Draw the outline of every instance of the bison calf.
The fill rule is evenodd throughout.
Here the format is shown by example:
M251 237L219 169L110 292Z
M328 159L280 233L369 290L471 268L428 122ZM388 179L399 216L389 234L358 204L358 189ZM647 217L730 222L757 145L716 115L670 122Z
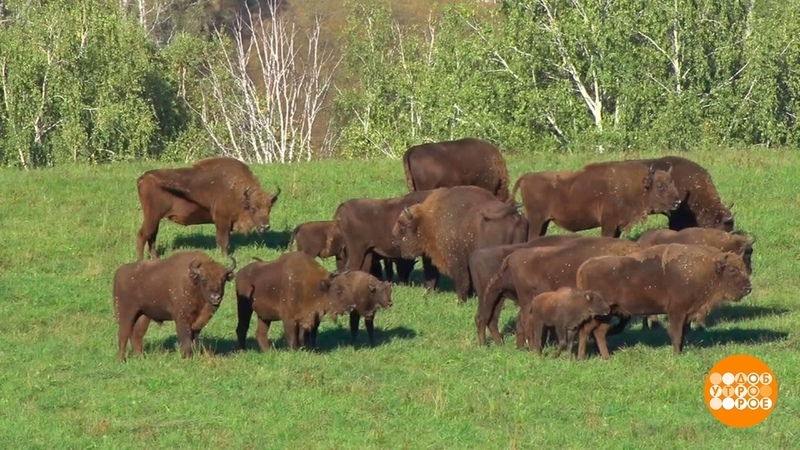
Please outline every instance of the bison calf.
M563 287L557 290L539 294L521 308L517 318L517 347L521 348L527 338L530 350L540 355L546 336L546 328L550 327L554 328L559 344L555 354L557 357L566 347L571 352L574 336L579 327L593 317L606 315L610 313L610 307L599 292L579 290L571 287Z
M125 361L127 342L130 338L134 355L142 354L143 338L152 319L158 323L174 320L183 358L192 355L192 345L201 331L219 307L224 295L225 283L232 280L236 261L232 259L232 265L228 268L214 261L205 252L177 252L168 258L160 260L142 261L122 265L115 273L113 287L114 308L119 327L118 336L120 361Z
M272 321L282 320L286 341L289 348L294 349L298 348L306 332L315 330L323 316L329 315L335 320L338 315L351 312L355 306L349 293L352 278L330 273L312 257L301 252L289 252L270 262L254 262L241 269L236 276L238 323L236 331L240 349L244 350L246 338L253 312L255 312L258 319L256 337L262 351L269 350L268 332Z

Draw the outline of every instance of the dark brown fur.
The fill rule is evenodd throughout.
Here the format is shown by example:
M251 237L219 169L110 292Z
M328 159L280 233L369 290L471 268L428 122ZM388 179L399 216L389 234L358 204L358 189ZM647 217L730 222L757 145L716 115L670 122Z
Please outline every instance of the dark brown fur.
M216 311L222 301L226 282L233 279L235 264L228 268L214 261L202 251L177 252L164 260L139 261L122 265L114 272L113 295L115 315L119 325L118 338L120 361L125 361L127 343L130 338L133 355L141 355L143 346L143 338L152 319L157 322L174 321L183 357L192 356L192 346L200 332Z
M562 287L555 291L545 292L538 295L530 302L520 309L517 319L517 347L522 348L526 339L531 351L540 354L546 337L546 329L552 327L556 334L559 345L554 356L558 356L564 349L569 348L571 352L574 335L581 326L593 317L606 315L610 314L610 307L599 292L579 290L572 287Z
M411 258L427 255L438 269L452 278L459 301L466 301L471 285L468 264L469 254L476 249L526 242L527 222L513 206L500 201L485 189L473 186L457 186L459 187L437 189L423 202L406 209L399 217L392 231L394 242L404 257Z
M237 336L240 349L244 350L246 338L253 312L257 315L256 337L262 351L269 350L268 332L272 321L282 320L286 341L289 348L298 349L305 330L314 330L323 316L330 315L335 319L338 315L350 312L355 306L348 293L348 278L329 272L312 257L302 252L289 252L270 262L254 262L242 268L236 275L236 284L238 317Z
M625 319L634 315L667 314L669 318L669 333L675 355L681 354L689 321L706 316L711 310L726 301L738 301L752 290L744 260L733 252L722 252L715 248L701 245L667 244L651 247L627 256L607 256L590 259L579 268L576 281L578 288L595 290L601 293L612 308L612 313ZM603 359L610 358L605 338L606 331L610 328L607 321L600 322L594 319L581 328L579 346L579 358L585 357L586 337L592 331Z
M187 168L148 170L137 179L137 189L143 213L143 223L137 235L137 259L143 259L145 242L148 244L152 260L158 258L155 243L161 219L165 217L170 221L183 225L214 223L216 227L216 240L224 256L228 254L231 231L247 232L255 228L262 232L268 229L271 209L278 197L280 188L273 195L264 191L247 165L233 158L216 157L202 160Z
M552 235L539 237L525 243L496 246L476 250L470 253L468 265L471 279L474 289L478 297L478 305L485 303L485 291L489 281L499 270L504 259L516 250L524 248L530 248L546 246L559 245L582 236L578 234L569 234L565 235ZM482 322L481 315L476 313L475 320L478 331L478 337L480 345L485 345L486 341L485 331L489 323ZM503 302L498 302L498 309L493 312L493 317L499 317Z
M403 209L417 204L425 200L433 191L416 191L397 198L374 199L364 198L347 200L338 206L333 219L336 226L329 230L328 241L329 248L337 235L341 237L345 259L344 270L353 270L370 271L376 276L380 275L380 266L377 273L369 269L377 263L376 256L387 258L387 280L391 280L392 275L390 263L394 262L398 268L398 278L401 283L408 283L415 262L413 258L403 258L399 250L392 243L392 228ZM423 269L429 289L435 285L438 274L428 258L423 257Z
M564 287L575 287L575 275L580 265L585 261L595 256L612 254L623 255L639 251L638 243L625 240L603 237L581 237L559 245L537 248L529 248L516 250L503 260L500 268L487 285L484 297L479 299L477 323L488 325L494 341L498 345L502 343L502 337L498 328L499 312L505 297L518 302L528 302L540 293L554 290Z
M530 225L529 238L545 234L551 220L564 229L575 232L600 227L602 236L615 237L645 219L648 214L666 212L678 207L680 199L671 178L669 171L649 169L641 164L622 161L589 164L578 171L548 172L533 172L522 175L515 184L512 194L513 199L519 188L527 219Z
M734 230L734 218L730 208L724 205L710 175L706 169L694 162L685 158L676 156L667 156L662 158L639 160L634 160L649 167L651 166L661 170L672 168L671 176L682 201L680 206L675 210L668 213L670 229L678 231L690 227L713 228L729 231Z
M706 245L716 248L721 251L736 253L743 258L748 274L752 274L752 257L754 241L741 234L727 232L719 229L692 227L676 231L665 229L649 230L642 235L637 242L644 248L654 245L674 243L697 245ZM657 316L643 317L642 324L643 328L650 328L648 320L654 324L659 323ZM704 318L700 318L697 322L701 327L705 327Z
M403 156L403 162L407 186L410 192L457 186L471 185L481 187L492 193L500 200L506 202L509 198L509 178L506 163L499 149L491 143L476 138L465 138L459 140L422 144L410 147Z

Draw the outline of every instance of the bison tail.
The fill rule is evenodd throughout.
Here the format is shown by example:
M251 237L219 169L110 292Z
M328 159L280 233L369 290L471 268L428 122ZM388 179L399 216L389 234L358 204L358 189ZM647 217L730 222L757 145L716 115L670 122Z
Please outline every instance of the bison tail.
M523 173L516 181L511 192L509 199L509 203L515 203L516 194L519 189L521 185L525 175Z
M478 306L485 308L482 314L487 321L492 319L491 315L492 315L495 306L499 300L503 289L503 279L508 268L509 257L508 256L503 260L499 269L490 279L487 283L484 289L484 297L486 301Z
M301 225L297 225L293 230L291 234L290 239L287 245L287 251L292 251L293 248L295 244L297 234L299 230Z
M405 152L403 156L403 164L405 175L406 184L410 193L416 191L410 164L410 159L412 151L414 147L412 147Z
M493 163L498 179L498 186L497 184L495 195L499 200L513 204L513 195L509 195L509 176L506 162L502 155L498 149L493 158Z
M338 209L333 218L333 226L328 227L327 233L324 251L328 252L332 257L337 253L333 251L334 247L334 241L336 240L337 236L341 235L340 220L341 222Z

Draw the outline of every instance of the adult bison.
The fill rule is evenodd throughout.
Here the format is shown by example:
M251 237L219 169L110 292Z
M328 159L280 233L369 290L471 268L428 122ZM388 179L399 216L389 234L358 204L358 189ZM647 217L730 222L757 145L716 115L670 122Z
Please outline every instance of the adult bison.
M351 312L356 305L350 295L350 285L355 278L329 272L312 257L301 252L289 252L270 262L259 261L254 262L242 268L236 275L236 286L238 323L236 331L240 349L244 350L248 330L253 311L258 319L256 338L262 351L269 350L268 332L272 321L282 320L286 342L290 349L298 349L305 332L315 330L322 316L329 315L335 319L338 315Z
M524 248L544 247L562 244L576 238L582 237L581 235L574 233L572 234L543 236L524 243L496 246L479 249L471 252L468 263L470 276L474 289L478 297L478 305L485 303L485 292L488 282L499 270L504 259L514 251ZM485 330L489 323L483 323L480 315L476 314L475 319L478 330L479 341L480 345L485 345L486 341ZM503 303L497 302L498 308L493 312L492 317L499 317Z
M691 227L677 231L665 229L648 230L637 240L644 249L654 245L676 243L692 245L705 245L716 248L721 251L732 252L743 258L748 274L752 274L752 257L754 241L739 233L730 233L719 229ZM642 328L650 328L648 320L654 324L658 323L658 319L655 315L643 318L642 323ZM697 322L700 326L705 326L704 318L700 318Z
M706 246L678 244L662 244L645 249L638 253L625 256L604 256L587 260L578 270L576 282L579 289L590 289L600 292L612 308L612 313L625 319L634 315L669 314L669 332L675 356L681 353L690 320L705 317L713 308L726 301L738 301L750 293L752 289L748 273L742 258L733 252L722 252L715 248ZM594 331L594 337L603 359L610 358L605 336L610 324L593 320L582 327L579 337L579 359L585 356L586 339L590 331Z
M471 252L481 248L526 242L528 223L513 206L503 202L484 189L474 186L459 186L450 188L440 188L433 191L423 202L405 209L398 218L392 230L395 245L404 258L414 258L424 255L429 257L436 268L452 278L459 301L464 302L469 294L471 286L468 261Z
M504 298L510 298L522 306L540 293L575 286L575 276L579 266L588 259L601 255L624 255L638 251L640 247L637 243L626 240L604 237L580 237L558 245L516 250L504 259L500 268L488 283L483 297L479 297L476 324L480 338L487 325L496 344L502 344L502 338L498 328L499 313L502 309Z
M628 231L631 227L645 219L648 214L667 212L679 207L680 198L671 178L671 170L664 170L624 161L616 161L590 164L577 171L547 172L531 172L523 175L516 181L512 194L512 199L519 188L529 226L529 238L545 234L551 220L564 229L575 232L600 226L603 237L619 237L622 231Z
M668 213L670 229L677 231L690 227L713 228L729 231L734 230L734 218L729 207L724 205L708 171L698 164L686 158L675 156L667 156L653 159L629 160L650 167L654 167L660 170L672 169L671 176L682 201L678 208Z
M134 355L141 355L143 346L143 338L152 319L157 322L174 321L183 357L192 356L192 346L200 332L217 310L224 296L225 283L233 279L236 262L232 259L232 265L228 268L214 261L202 251L177 252L163 260L139 261L122 265L115 272L113 284L114 311L119 326L118 339L120 361L125 361L127 343L129 338Z
M340 204L335 211L333 219L335 226L329 229L328 242L329 247L339 238L343 244L346 257L345 270L353 270L370 271L376 255L389 259L397 264L399 281L407 284L414 265L414 258L404 258L399 249L393 245L392 229L403 209L418 204L426 199L434 191L416 191L397 198L372 199L368 198L351 199ZM438 274L427 257L423 257L423 273L430 289L435 285Z
M138 193L144 217L142 225L137 235L137 259L143 259L144 246L147 241L152 259L158 259L155 243L161 219L165 217L171 221L183 225L190 225L212 223L216 226L216 240L224 256L228 254L231 231L246 232L255 228L262 232L269 228L270 212L280 193L279 187L273 195L264 191L247 165L233 158L215 157L201 160L189 167L172 169L158 169L146 171L137 180Z
M409 191L433 190L437 188L470 185L481 187L489 191L502 201L509 200L509 178L506 163L499 149L491 143L475 138L464 138L459 140L422 144L410 147L403 156L403 162L406 180Z
M311 221L297 225L292 232L287 248L306 253L310 256L326 259L332 256L336 259L337 270L345 270L346 258L346 251L343 238L340 231L333 220L326 221ZM407 264L382 257L378 255L372 255L370 273L380 279L391 281L394 275L393 263L406 271L401 274L401 283L407 281L413 266L407 269ZM380 266L383 261L383 268ZM402 279L404 275L406 280Z

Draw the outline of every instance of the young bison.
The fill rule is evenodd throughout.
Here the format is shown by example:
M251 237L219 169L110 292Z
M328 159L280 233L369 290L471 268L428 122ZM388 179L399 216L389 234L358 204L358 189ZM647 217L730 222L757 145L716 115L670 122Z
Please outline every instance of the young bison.
M214 261L202 251L187 252L179 252L163 260L140 261L121 265L114 275L113 292L115 315L119 325L118 340L120 361L125 361L127 342L130 338L133 355L141 355L143 346L143 339L151 320L161 323L174 320L183 358L192 356L192 346L201 331L217 310L224 296L225 283L232 279L236 262L232 259L232 265L228 268Z
M339 314L349 313L355 306L349 294L351 278L330 273L313 258L301 252L289 252L270 262L254 262L241 269L236 276L238 323L236 331L240 349L244 350L246 338L253 312L255 312L258 319L256 334L257 340L262 351L270 350L268 335L271 322L279 319L283 322L285 338L289 349L298 349L305 332L315 328L323 316L329 315L335 320Z
M571 352L575 332L586 322L593 317L608 315L610 311L610 307L599 293L592 291L584 291L569 287L563 287L557 290L539 294L530 302L521 308L517 318L517 347L522 348L526 339L531 351L540 354L546 337L546 328L553 327L557 337L559 345L554 356L558 356L566 347Z
M704 317L715 307L726 301L738 301L752 291L751 284L744 262L740 256L731 252L721 252L715 248L706 246L678 244L666 244L654 246L626 256L603 256L589 259L579 267L576 279L578 288L595 290L601 293L612 308L612 314L620 317L625 323L633 315L646 315L666 313L669 319L669 332L675 356L681 354L689 321ZM588 333L592 331L603 359L611 358L604 338L610 326L607 320L592 319L580 329L579 358L584 358Z
M233 158L216 157L202 160L187 168L148 170L137 179L137 187L144 218L137 236L137 259L143 259L145 241L148 245L152 259L158 259L155 243L161 219L165 217L170 221L183 225L214 223L216 227L216 238L223 255L227 256L231 231L247 232L256 227L261 233L269 228L270 212L280 193L280 188L273 195L264 191L247 165Z
M468 264L469 255L472 251L487 247L526 242L527 222L512 205L500 201L484 189L473 186L459 186L457 187L436 189L421 203L405 209L398 218L392 230L393 242L404 258L415 258L424 255L429 257L435 267L452 278L459 301L465 302L471 288Z
M516 194L516 190L520 189L526 216L529 223L529 239L546 233L550 221L567 230L575 232L600 227L603 237L619 237L622 231L627 231L633 226L645 219L648 214L672 211L680 205L680 198L671 177L670 172L647 167L639 163L619 161L590 164L577 171L551 172L533 172L522 175L517 181L512 192L512 199Z

